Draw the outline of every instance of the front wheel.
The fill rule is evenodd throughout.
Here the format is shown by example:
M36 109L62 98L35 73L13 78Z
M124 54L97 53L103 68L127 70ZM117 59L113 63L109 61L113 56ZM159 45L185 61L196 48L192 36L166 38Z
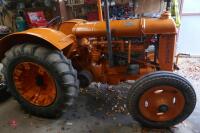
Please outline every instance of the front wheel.
M136 81L130 90L128 95L127 102L128 109L132 116L139 122L143 125L147 127L160 128L165 128L170 127L179 123L186 119L193 111L195 107L196 103L196 96L193 88L191 84L187 80L180 76L174 73L161 71L162 72L157 72L149 74L143 77Z
M12 48L5 54L6 56L2 62L4 66L3 71L5 77L9 88L11 93L25 110L32 114L39 116L51 118L57 117L61 115L66 106L73 104L75 98L78 94L78 90L79 86L78 87L77 73L73 68L70 60L66 59L64 55L59 51L42 47L38 45L28 44L24 44L22 45L17 45Z

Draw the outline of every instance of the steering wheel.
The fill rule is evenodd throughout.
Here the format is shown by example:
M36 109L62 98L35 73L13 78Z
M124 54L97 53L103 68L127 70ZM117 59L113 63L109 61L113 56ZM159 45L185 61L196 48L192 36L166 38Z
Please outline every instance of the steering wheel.
M48 22L47 27L53 26L61 23L62 21L62 20L61 16L57 16L55 17L51 20Z

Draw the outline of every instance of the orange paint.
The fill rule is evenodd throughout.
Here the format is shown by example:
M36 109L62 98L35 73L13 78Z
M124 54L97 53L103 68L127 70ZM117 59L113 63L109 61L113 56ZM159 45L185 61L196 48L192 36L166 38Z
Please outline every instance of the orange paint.
M157 87L151 88L144 93L141 97L139 101L139 108L142 115L148 119L153 121L160 122L169 121L174 119L175 118L182 112L185 105L185 101L184 97L180 91L176 88L169 86L161 86ZM163 106L164 106L168 108L163 112L158 109Z
M122 81L132 79L136 79L143 75L156 70L157 67L161 70L173 71L176 42L176 27L175 23L169 14L165 13L159 18L142 18L123 20L111 20L110 24L112 36L117 39L112 41L113 53L128 53L123 55L128 57L117 57L122 58L127 61L126 65L117 65L111 68L110 68L106 59L108 51L108 46L106 38L106 26L105 21L89 22L85 20L80 19L76 19L67 21L61 23L57 30L52 29L48 28L37 28L28 30L23 32L17 33L12 34L0 40L0 47L1 49L0 58L3 58L5 52L14 45L27 42L39 45L43 45L48 47L55 48L63 52L66 57L72 60L73 64L78 71L85 70L90 71L93 75L94 81L111 83L112 84L116 84ZM154 54L155 53L151 52L151 59L149 55L145 56L145 49L147 49L150 44L150 40L154 35L158 35L160 37L159 42L158 56L157 61L158 65L156 64L149 63L148 60L153 61ZM139 75L132 75L127 72L127 66L129 63L137 64L140 66ZM132 42L131 39L136 38L141 38L145 36L147 39L143 41L139 42ZM99 11L99 15L100 21L102 18L101 13ZM137 56L133 59L132 56ZM98 1L100 4L100 0Z
M13 79L15 83L16 89L20 94L26 101L38 106L48 106L52 104L55 100L56 96L56 86L55 82L53 78L47 71L47 70L40 65L39 64L35 64L31 62L18 63L14 70L13 75Z
M113 36L130 37L134 37L143 35L148 34L176 34L176 27L173 19L171 18L167 19L155 18L140 18L142 19L138 19L120 20L112 20L110 21L111 31ZM73 28L72 30L73 34L74 34L79 37L93 37L106 36L106 25L105 21L100 21L96 22L90 22L84 23L86 22L76 24Z

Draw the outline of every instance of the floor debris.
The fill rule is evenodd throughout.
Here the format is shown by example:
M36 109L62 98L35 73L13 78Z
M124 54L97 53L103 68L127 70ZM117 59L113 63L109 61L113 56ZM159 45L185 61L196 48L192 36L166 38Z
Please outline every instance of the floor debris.
M58 133L173 133L200 133L200 129L199 125L200 121L200 104L199 99L198 100L196 108L193 114L185 121L176 126L169 129L150 129L141 127L139 123L133 120L126 108L126 97L127 93L134 81L127 81L116 86L110 86L106 84L94 83L91 86L99 90L96 90L88 87L87 89L81 89L81 93L75 105L69 108L67 112L59 119L45 119L38 117L33 116L29 118L28 114L24 114L19 105L15 100L11 99L1 104L0 105L0 132L5 133ZM183 58L185 59L180 58L178 66L180 67L180 70L175 72L187 78L191 82L194 87L197 94L197 98L200 97L200 73L200 59L195 58L193 59ZM13 127L10 125L14 125Z

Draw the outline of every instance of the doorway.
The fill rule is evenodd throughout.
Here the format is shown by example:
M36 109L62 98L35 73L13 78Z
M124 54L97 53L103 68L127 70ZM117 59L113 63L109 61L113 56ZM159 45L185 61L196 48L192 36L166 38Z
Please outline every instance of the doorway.
M182 7L182 22L181 24L179 37L178 41L177 52L180 53L184 53L189 54L195 56L200 56L200 45L199 41L200 37L200 24L199 26L200 20L200 1L198 0L184 0L184 1L181 7Z

